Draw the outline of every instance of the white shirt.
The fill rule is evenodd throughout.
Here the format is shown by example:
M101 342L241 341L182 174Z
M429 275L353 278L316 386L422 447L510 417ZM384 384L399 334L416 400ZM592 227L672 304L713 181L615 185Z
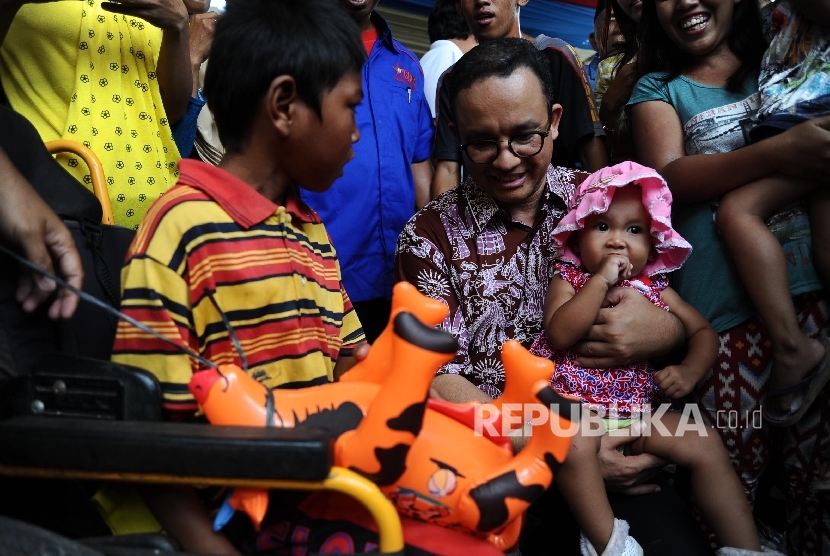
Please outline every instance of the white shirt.
M443 73L459 59L463 56L463 52L456 44L449 40L439 40L432 43L429 51L424 54L420 61L424 74L424 79L425 95L434 119L436 116L436 96L439 78Z

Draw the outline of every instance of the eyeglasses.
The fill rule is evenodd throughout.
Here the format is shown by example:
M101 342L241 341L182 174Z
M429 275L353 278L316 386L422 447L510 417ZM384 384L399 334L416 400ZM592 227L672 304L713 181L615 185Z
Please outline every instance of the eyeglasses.
M534 131L523 133L507 139L507 145L510 152L517 157L524 158L535 156L541 151L544 145L544 139L550 135L550 131ZM458 146L473 163L480 164L491 163L496 160L499 154L499 144L504 141L488 140L481 140Z

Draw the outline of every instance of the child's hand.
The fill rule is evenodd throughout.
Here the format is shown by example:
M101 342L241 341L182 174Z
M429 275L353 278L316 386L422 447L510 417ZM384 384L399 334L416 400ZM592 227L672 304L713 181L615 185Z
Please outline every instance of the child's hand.
M605 280L609 288L621 280L630 278L633 267L627 256L613 253L607 255L603 258L601 267L596 274L602 276Z
M691 391L696 383L696 374L688 365L680 364L666 367L654 374L654 380L658 387L668 396L674 399L678 399L683 397Z

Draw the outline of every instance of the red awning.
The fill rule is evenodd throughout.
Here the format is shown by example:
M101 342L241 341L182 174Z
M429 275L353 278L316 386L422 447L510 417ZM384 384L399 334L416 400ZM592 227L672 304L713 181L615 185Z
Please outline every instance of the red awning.
M557 0L561 2L592 8L595 8L597 4L597 0Z

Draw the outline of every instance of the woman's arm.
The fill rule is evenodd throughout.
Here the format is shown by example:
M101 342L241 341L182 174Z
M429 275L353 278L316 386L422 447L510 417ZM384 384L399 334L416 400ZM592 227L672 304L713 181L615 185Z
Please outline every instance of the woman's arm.
M728 153L697 155L686 155L682 127L677 113L671 105L662 101L649 101L633 105L632 110L632 130L638 156L642 163L655 169L666 179L676 202L683 204L702 202L717 198L731 190L776 172L794 176L825 180L830 168L830 117L817 118L794 127L779 135Z
M670 397L677 399L682 397L689 393L697 382L701 380L715 362L719 347L719 340L716 332L705 318L699 312L686 302L671 288L666 288L662 293L663 300L669 305L670 311L678 317L687 331L687 355L680 364L667 367L654 374L655 383Z
M156 70L160 92L165 111L171 124L179 121L185 114L191 97L192 83L190 60L189 29L188 13L184 3L180 0L119 0L119 3L103 2L102 7L109 11L143 19L164 31Z

